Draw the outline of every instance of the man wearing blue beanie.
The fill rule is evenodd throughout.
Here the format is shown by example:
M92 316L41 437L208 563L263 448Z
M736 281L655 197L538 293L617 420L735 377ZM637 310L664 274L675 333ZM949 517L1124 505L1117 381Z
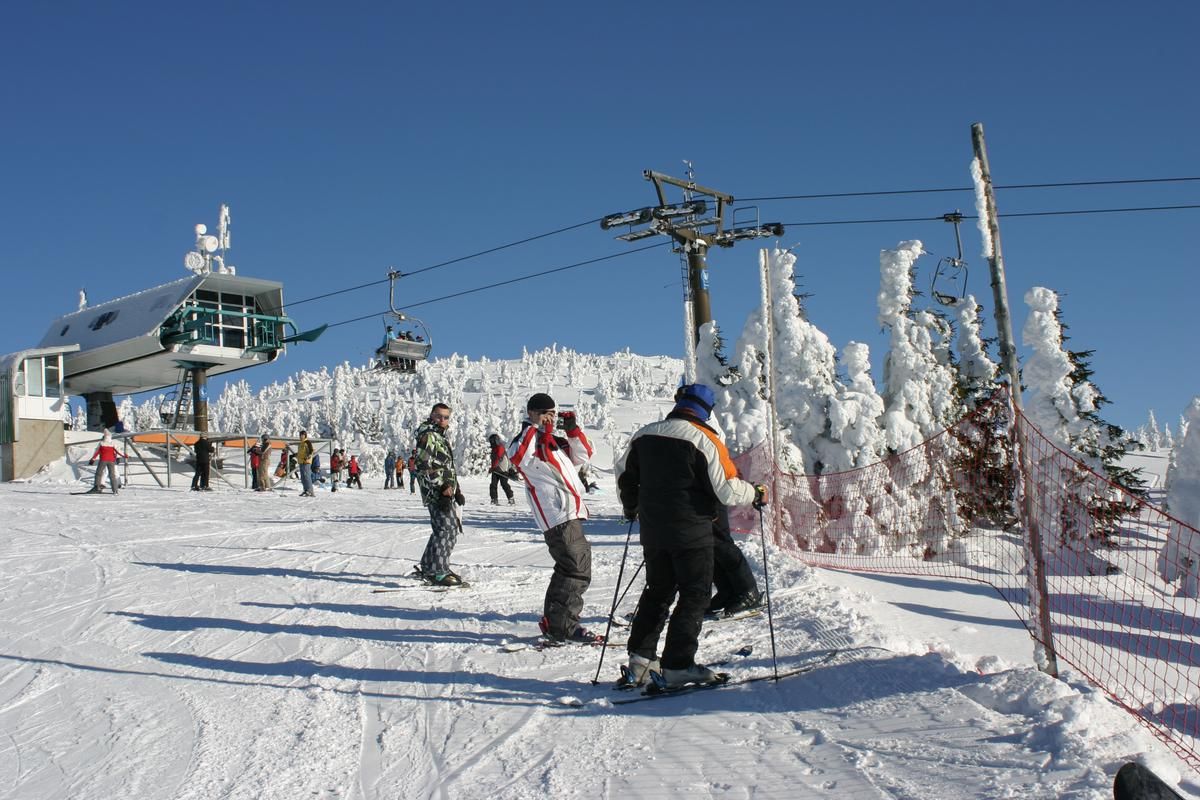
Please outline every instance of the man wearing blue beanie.
M620 497L626 519L640 519L640 538L644 553L646 582L630 632L628 678L639 685L661 664L661 675L668 689L717 681L717 674L695 662L703 616L709 604L713 573L714 521L723 505L765 504L766 489L741 480L719 435L707 423L715 401L711 388L702 384L689 384L680 388L673 411L663 420L646 426L637 432L615 466ZM668 630L660 661L655 654L664 625ZM678 594L673 613L670 609Z

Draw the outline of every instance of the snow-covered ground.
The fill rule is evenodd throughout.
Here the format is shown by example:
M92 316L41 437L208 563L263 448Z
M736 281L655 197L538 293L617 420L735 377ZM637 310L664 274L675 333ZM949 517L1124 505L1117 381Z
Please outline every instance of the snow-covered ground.
M990 589L937 580L830 572L806 568L781 551L770 550L774 626L781 669L837 647L836 659L801 676L625 705L611 705L622 648L609 649L595 686L599 649L503 652L502 644L535 636L551 562L519 491L517 507L488 505L485 478L466 479L465 531L452 560L472 588L436 594L407 577L429 534L427 517L415 494L380 490L377 475L368 475L366 489L300 498L293 487L262 495L221 486L209 493L135 485L116 496L73 496L84 487L62 467L29 483L0 485L0 606L0 796L19 798L644 798L667 797L1006 798L1105 798L1121 762L1140 758L1170 782L1200 796L1200 782L1126 714L1078 680L1056 681L1033 669L1029 637ZM603 630L629 529L621 524L610 473L603 475L587 529L596 557L584 622ZM699 655L740 677L771 670L769 627L767 617L705 626ZM759 540L741 542L760 577L763 570ZM626 574L638 563L636 532ZM620 610L633 608L636 587Z

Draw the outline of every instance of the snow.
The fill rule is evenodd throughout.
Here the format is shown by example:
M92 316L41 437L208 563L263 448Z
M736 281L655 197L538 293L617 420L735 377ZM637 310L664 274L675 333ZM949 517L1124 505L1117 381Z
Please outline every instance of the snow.
M505 652L502 647L534 636L552 563L519 492L517 507L487 505L485 477L465 478L464 532L451 560L473 587L435 594L406 577L429 535L428 519L415 494L381 490L378 472L365 476L366 489L300 498L296 486L261 495L226 487L200 494L135 483L117 496L76 496L88 475L60 462L31 482L0 485L0 510L8 529L0 545L0 731L0 796L27 798L509 798L674 797L1105 798L1119 764L1137 758L1183 790L1200 795L1200 781L1134 722L1075 674L1056 681L1031 667L1032 641L994 591L942 580L817 570L768 547L773 625L781 669L837 647L835 659L805 675L614 707L619 647L608 650L595 687L600 650L583 648ZM586 530L594 549L594 582L586 597L585 624L603 630L627 538L610 475L602 475ZM726 660L734 676L760 675L771 669L770 624L767 615L735 623L705 624L699 657ZM630 430L661 415L658 403L630 403L611 410L616 426ZM760 581L764 573L761 542L754 536L741 543ZM537 387L565 397L569 391L547 379ZM625 578L639 557L635 538ZM632 610L636 587L618 610ZM749 643L751 656L732 655Z
M970 168L974 189L977 225L981 238L982 254L985 260L990 261L994 254L994 247L990 227L988 221L988 207L986 195L986 189L981 162L976 158L970 163Z

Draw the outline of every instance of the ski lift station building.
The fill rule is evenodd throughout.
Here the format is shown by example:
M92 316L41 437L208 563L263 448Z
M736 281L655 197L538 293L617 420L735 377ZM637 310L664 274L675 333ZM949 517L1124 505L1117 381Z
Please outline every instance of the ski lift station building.
M0 481L26 477L65 454L64 420L68 395L83 396L87 405L88 431L111 429L119 423L113 397L172 387L191 394L191 430L207 432L207 377L274 362L289 342L316 340L326 326L300 334L284 312L282 283L236 275L232 267L210 272L207 261L190 276L97 305L88 305L54 320L36 348L0 357Z

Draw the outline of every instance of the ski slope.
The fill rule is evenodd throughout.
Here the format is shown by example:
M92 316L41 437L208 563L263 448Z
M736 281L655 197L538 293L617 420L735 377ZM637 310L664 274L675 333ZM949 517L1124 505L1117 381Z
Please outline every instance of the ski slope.
M1105 798L1119 764L1136 757L1183 790L1200 794L1200 784L1126 714L1077 680L1055 681L1031 668L1031 642L1003 604L978 586L825 572L804 567L779 550L768 551L780 668L837 647L837 659L802 676L615 707L611 702L622 648L607 651L599 685L592 685L601 651L589 647L503 652L502 644L535 636L551 562L519 490L516 507L490 506L484 478L465 480L464 530L452 562L473 587L434 593L407 577L428 536L427 517L415 494L381 490L378 475L367 475L366 488L299 498L297 486L262 495L220 487L208 494L133 485L118 495L82 496L64 465L33 482L0 485L0 603L0 798L651 798L680 796L734 798ZM585 624L603 630L627 538L608 474L586 529L594 547L594 582L586 597ZM772 669L768 618L705 626L699 656L741 677ZM741 541L759 577L763 572L760 541ZM635 530L625 577L639 564ZM636 586L620 609L633 609Z

